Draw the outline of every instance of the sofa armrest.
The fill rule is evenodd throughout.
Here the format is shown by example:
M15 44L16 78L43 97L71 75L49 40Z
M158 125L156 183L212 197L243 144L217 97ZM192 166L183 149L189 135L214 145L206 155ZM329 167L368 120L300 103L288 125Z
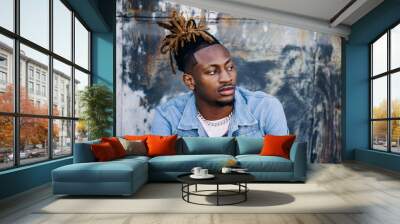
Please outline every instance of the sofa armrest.
M95 162L96 160L91 150L91 145L94 144L100 143L100 141L99 140L96 140L92 141L77 143L74 144L73 163L78 163Z
M290 152L290 159L294 164L293 163L294 166L293 177L295 181L304 181L306 180L307 168L307 157L306 153L307 149L307 143L305 142L295 142L292 146Z

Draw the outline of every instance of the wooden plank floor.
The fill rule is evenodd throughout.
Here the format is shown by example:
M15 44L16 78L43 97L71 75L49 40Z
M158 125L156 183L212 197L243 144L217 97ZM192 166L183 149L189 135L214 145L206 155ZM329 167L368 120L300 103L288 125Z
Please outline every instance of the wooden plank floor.
M363 202L366 206L361 213L353 214L234 214L39 214L33 213L37 208L54 200L49 184L1 201L0 202L0 223L54 224L75 223L90 224L94 223L115 224L198 224L218 224L222 223L237 224L253 224L266 223L270 224L281 223L302 223L306 224L323 223L359 223L400 224L400 174L358 163L347 163L341 164L314 164L309 166L308 183L317 183L347 201Z

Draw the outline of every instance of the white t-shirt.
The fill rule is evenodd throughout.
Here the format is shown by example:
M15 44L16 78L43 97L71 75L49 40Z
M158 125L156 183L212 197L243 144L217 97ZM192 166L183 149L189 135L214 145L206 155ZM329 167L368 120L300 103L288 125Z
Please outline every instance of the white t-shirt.
M207 120L199 113L198 112L197 116L204 129L208 136L209 137L219 137L223 136L227 133L232 115L232 113L228 116L218 120L214 120L210 121L211 120Z

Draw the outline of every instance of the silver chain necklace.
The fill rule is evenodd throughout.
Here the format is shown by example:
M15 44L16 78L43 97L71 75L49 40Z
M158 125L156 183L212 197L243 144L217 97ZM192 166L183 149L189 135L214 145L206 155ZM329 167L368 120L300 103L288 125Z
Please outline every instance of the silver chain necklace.
M221 126L229 122L230 121L233 114L233 111L226 117L222 119L215 122L216 121L211 121L204 118L198 110L197 112L197 117L207 124L209 126L215 126L213 127Z

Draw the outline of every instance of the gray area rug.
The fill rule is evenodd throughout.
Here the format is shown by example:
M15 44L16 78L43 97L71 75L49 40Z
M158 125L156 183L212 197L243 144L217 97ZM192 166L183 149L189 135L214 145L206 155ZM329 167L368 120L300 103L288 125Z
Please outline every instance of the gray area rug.
M35 213L66 214L102 214L106 213L110 214L141 213L361 213L361 205L345 200L322 187L316 184L269 183L249 184L248 201L236 205L218 206L208 206L191 204L182 200L181 195L181 185L177 183L150 183L142 187L135 195L128 197L101 197L93 196L89 197L65 196L58 196L52 201L40 207ZM191 201L213 205L216 201L214 196L201 197L199 196L192 196ZM214 185L201 185L197 190L209 190L216 189ZM228 203L241 198L231 197L224 197L222 203ZM224 186L224 189L233 189L235 186Z

